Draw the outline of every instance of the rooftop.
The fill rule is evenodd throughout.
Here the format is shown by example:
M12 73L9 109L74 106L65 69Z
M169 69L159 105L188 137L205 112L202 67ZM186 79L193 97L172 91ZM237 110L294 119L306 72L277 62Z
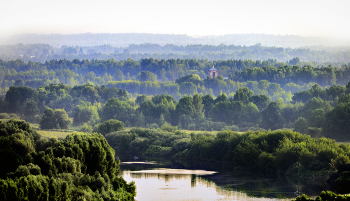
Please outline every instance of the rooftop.
M214 65L210 70L209 68L210 71L214 70L218 70L214 68Z

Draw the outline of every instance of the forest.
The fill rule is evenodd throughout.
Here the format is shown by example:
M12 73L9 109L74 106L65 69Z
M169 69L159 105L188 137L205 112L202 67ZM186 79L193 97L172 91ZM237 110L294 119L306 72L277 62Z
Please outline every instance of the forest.
M309 46L313 46L316 47L321 45L326 46L342 46L344 45L343 41L334 41L321 37L303 37L296 35L281 35L259 34L237 34L215 35L199 37L195 37L184 34L162 34L140 33L101 33L97 34L91 33L84 33L80 34L21 34L13 35L4 39L1 44L16 44L20 43L27 44L49 44L55 47L68 46L98 46L108 44L117 47L125 47L131 44L148 44L146 43L162 45L171 44L185 45L198 44L209 45L232 44L243 46L251 46L260 43L264 46L289 47L294 48Z
M272 59L260 61L261 60L221 60L215 61L188 59L177 59L161 60L149 58L149 59L134 60L130 59L118 61L113 59L105 60L51 60L44 63L36 62L25 62L21 60L16 60L6 61L0 60L0 68L1 94L5 95L5 93L11 85L20 86L26 86L34 88L45 86L51 84L57 84L62 83L71 86L86 84L113 86L127 90L131 93L142 93L140 90L147 89L142 94L152 95L165 93L174 96L181 96L181 94L193 95L195 93L209 94L217 96L221 93L231 94L239 88L245 86L252 90L257 94L269 95L275 99L281 97L287 101L291 101L292 94L301 90L310 89L316 82L322 87L329 87L334 84L343 85L347 84L349 77L349 64L344 63L340 66L329 66L313 67L311 62L303 62L298 58L294 58L288 62L280 62ZM214 65L219 70L219 76L215 79L206 79L208 70ZM189 83L183 82L191 82L190 87L186 87ZM179 79L187 75L191 77Z
M119 161L114 159L118 154L129 153L150 156L209 161L213 163L225 162L236 164L231 168L242 168L264 175L287 175L297 177L323 177L336 193L349 193L350 147L346 142L350 140L348 125L350 118L350 65L345 63L340 66L313 66L313 62L305 62L296 57L287 62L279 62L275 59L263 60L220 60L214 61L190 59L174 59L108 60L51 60L44 63L18 60L0 61L1 96L0 101L0 155L9 165L2 168L0 178L2 200L49 200L109 199L133 200L136 192L134 183L128 184L119 176ZM79 130L62 138L42 138L30 125L38 125L38 130L62 130L74 127ZM220 73L217 78L209 78L206 71L214 65ZM304 196L296 199L309 199ZM99 163L91 162L99 159ZM24 190L23 186L31 186Z
M16 120L0 121L1 130L0 133L0 158L3 164L0 170L0 200L94 200L133 200L136 193L136 188L133 183L127 184L122 177L118 177L119 171L119 161L115 161L115 155L114 151L108 144L106 140L102 135L94 134L74 133L59 141L53 138L49 139L43 138L24 121Z
M224 92L218 96L196 94L192 96L185 95L177 100L169 95L156 95L152 96L140 95L134 97L125 90L103 86L93 86L88 84L72 87L62 84L52 84L44 87L32 88L24 86L11 86L4 98L0 98L0 113L13 113L29 122L46 123L57 114L62 119L60 124L54 124L50 126L40 125L44 128L67 128L69 124L68 117L72 118L74 125L84 125L90 130L99 123L112 119L119 120L128 127L139 127L158 128L164 124L168 124L183 129L209 131L227 129L238 131L272 129L293 129L301 133L309 134L315 137L320 136L328 137L342 141L347 141L350 137L347 132L347 121L349 120L350 84L345 86L335 85L329 88L323 89L316 83L311 89L295 93L291 102L285 104L281 97L274 101L267 95L254 95L254 92L246 87L242 87L237 90L233 97L228 97Z
M305 45L293 48L290 46L283 47L279 46L263 45L259 42L243 46L240 42L236 43L203 44L205 43L198 44L192 43L184 45L179 45L179 43L168 43L164 44L152 43L137 43L123 44L120 46L108 43L96 45L87 44L81 45L77 45L75 40L75 45L66 45L54 46L49 42L45 42L28 44L18 43L10 45L0 45L0 59L8 61L11 60L21 59L25 61L40 62L44 63L49 60L56 60L65 59L72 60L76 59L83 60L104 60L113 59L117 61L130 59L137 60L150 58L162 60L175 59L198 59L196 60L206 59L210 61L217 60L228 60L233 58L237 60L261 60L276 59L282 62L287 62L298 56L303 61L319 65L326 63L334 65L350 62L350 48L341 46L337 47L323 46L307 46Z
M210 131L214 130L231 129L239 131L270 129L293 129L305 134L309 133L315 136L324 136L339 140L347 140L346 130L347 116L346 110L350 92L348 83L350 72L348 64L344 64L342 68L329 66L319 68L308 65L300 67L301 60L295 58L287 64L271 60L266 61L232 60L210 62L206 60L161 60L151 59L119 61L111 60L82 60L53 60L42 63L24 62L20 60L8 61L0 61L0 67L1 89L4 96L0 100L0 113L13 113L28 121L39 123L45 112L52 114L57 110L71 118L74 125L81 125L86 123L86 128L92 130L95 125L111 119L122 121L126 127L138 126L140 127L157 128L165 123L182 129ZM221 75L216 78L210 78L205 75L204 70L209 68L214 62L220 73L229 75L225 78ZM60 128L56 124L53 128Z

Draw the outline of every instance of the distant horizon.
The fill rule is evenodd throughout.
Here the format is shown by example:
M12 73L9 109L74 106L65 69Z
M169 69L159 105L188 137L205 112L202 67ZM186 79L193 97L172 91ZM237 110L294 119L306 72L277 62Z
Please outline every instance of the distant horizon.
M322 1L310 0L306 1L302 0L267 0L263 1L257 0L248 0L244 1L234 0L230 1L220 0L213 1L207 0L169 0L165 1L151 0L147 1L139 0L122 1L118 0L102 0L97 2L78 0L71 1L67 0L58 1L48 0L14 0L3 2L0 14L0 22L1 26L0 35L4 37L23 33L52 34L106 33L138 33L183 34L190 36L220 36L228 34L260 33L270 35L296 35L304 37L319 37L332 38L340 40L350 40L350 29L348 25L348 9L350 5L350 1L346 0Z
M305 38L331 38L335 39L335 37L325 36L312 36L308 35L290 34L279 34L259 33L230 33L220 34L200 35L195 35L184 33L162 33L142 32L91 32L71 33L41 33L29 32L25 32L23 33L16 33L11 35L5 36L1 36L0 34L0 37L4 38L8 38L21 35L70 35L95 34L112 34L110 35L117 34L140 34L161 35L182 35L191 37L196 38L213 37L217 37L231 35L257 35L276 36L291 36Z
M287 47L294 48L312 46L317 46L346 47L350 46L350 41L325 37L313 37L288 34L284 35L256 33L238 34L210 35L194 36L186 34L171 34L149 33L139 33L135 32L125 33L97 33L85 32L87 33L60 34L50 33L52 34L23 33L14 35L0 39L0 45L8 45L21 43L24 44L48 44L55 47L60 47L65 45L70 46L83 46L110 45L116 47L126 47L132 44L136 45L145 44L157 44L163 46L167 44L180 45L193 45L197 44L208 45L221 45L219 44L231 45L252 46L260 43L263 46Z

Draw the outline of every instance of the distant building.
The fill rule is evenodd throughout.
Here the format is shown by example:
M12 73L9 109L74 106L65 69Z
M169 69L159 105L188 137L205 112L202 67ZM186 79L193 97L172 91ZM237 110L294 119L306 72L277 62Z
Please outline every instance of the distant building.
M218 70L214 68L214 66L210 69L209 70L209 77L212 78L217 78L218 74Z

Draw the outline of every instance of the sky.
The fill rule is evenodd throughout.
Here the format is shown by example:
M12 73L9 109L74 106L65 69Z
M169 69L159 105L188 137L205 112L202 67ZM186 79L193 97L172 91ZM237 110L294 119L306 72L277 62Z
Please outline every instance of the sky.
M0 36L8 36L23 33L53 34L100 33L148 33L171 34L186 34L192 36L219 35L232 34L257 33L279 35L292 35L326 37L350 40L350 28L349 24L350 14L350 0L243 0L239 1L233 0L125 0L102 0L96 1L78 0L2 0L2 8L0 12Z

